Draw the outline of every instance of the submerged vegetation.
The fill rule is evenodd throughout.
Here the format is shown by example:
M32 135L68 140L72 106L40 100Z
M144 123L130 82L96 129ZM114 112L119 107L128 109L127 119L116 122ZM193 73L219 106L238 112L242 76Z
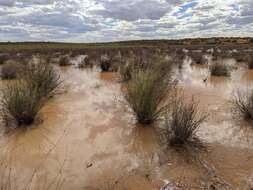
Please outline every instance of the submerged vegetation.
M54 95L56 89L60 83L60 76L56 72L51 65L47 64L37 64L31 63L26 66L23 72L19 76L17 80L4 86L1 91L2 95L1 100L1 115L7 127L8 126L16 126L29 125L33 123L35 117L51 96Z
M198 106L198 102L193 98L188 102L185 102L183 96L181 96L175 95L173 100L174 100L171 105L171 109L168 113L167 111L166 117L163 128L165 129L166 138L170 145L182 145L188 142L194 141L196 136L195 135L197 131L201 125L206 119L207 118L207 114L205 114L201 113Z

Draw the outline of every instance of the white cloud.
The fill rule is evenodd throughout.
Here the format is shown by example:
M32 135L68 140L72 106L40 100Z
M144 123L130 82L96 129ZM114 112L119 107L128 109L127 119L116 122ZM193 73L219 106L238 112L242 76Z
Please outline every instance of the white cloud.
M252 36L253 26L253 0L231 0L227 1L217 0L122 0L25 0L0 0L0 41L24 41L28 40L61 41L90 42L141 39L173 38L196 37L225 36Z

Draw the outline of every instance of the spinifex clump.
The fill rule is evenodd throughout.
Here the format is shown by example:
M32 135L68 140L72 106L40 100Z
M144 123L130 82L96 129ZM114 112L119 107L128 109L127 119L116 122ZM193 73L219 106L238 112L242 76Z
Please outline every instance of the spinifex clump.
M52 95L54 95L56 89L60 83L60 77L50 64L36 64L32 63L27 65L22 73L17 80L12 83L8 83L2 88L1 107L1 114L7 126L15 124L15 125L20 126L24 125L26 126L32 124L36 115L41 109Z
M240 89L238 89L234 95L234 97L233 102L235 111L241 115L246 119L248 119L253 120L253 90L251 89L244 90Z
M181 96L175 95L175 96L170 112L167 113L164 126L163 128L165 129L166 138L170 145L182 145L188 142L190 142L194 140L196 132L207 117L207 115L205 114L200 113L198 106L198 104L193 97L190 102L185 102L183 96Z
M145 69L138 69L133 71L131 75L132 79L126 84L126 92L125 97L130 106L134 112L139 123L146 124L150 124L156 120L162 113L168 109L169 105L170 94L174 89L175 85L171 79L171 65L167 64L163 62L159 62Z

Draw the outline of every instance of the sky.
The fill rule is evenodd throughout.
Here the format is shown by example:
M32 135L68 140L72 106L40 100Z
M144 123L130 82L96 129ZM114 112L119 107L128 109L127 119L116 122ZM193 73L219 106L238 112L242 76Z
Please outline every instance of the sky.
M241 37L246 36L253 37L253 0L151 0L0 0L0 41L48 41L71 42L102 42L131 40L148 39L174 39L204 37Z

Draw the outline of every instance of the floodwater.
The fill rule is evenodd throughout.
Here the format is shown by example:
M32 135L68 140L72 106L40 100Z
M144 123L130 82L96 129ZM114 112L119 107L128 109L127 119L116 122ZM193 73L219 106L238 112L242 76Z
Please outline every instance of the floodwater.
M96 68L90 69L80 69L73 67L59 68L64 80L64 85L60 93L52 99L40 113L34 125L26 129L7 130L0 126L0 189L15 190L37 189L90 190L98 189L141 190L150 190L159 189L168 182L176 184L183 189L251 189L253 185L253 130L247 122L241 120L232 113L231 99L234 89L249 86L253 80L253 72L231 60L225 60L234 68L230 78L216 77L210 77L207 66L190 65L190 61L186 59L181 69L174 73L186 97L195 96L199 101L200 109L209 113L208 119L202 126L197 134L205 146L202 151L191 148L184 150L164 149L158 132L157 127L146 127L137 124L130 109L125 105L117 73L101 73Z

